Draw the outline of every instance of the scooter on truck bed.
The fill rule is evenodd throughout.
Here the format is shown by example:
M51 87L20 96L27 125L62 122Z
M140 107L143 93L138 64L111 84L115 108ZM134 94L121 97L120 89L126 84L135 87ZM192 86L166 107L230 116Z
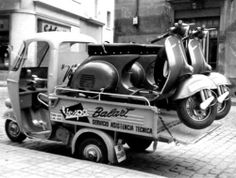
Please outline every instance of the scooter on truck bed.
M115 70L111 70L110 65L112 64L103 59L107 57L101 56L92 63L87 63L87 69L92 69L98 66L97 72L102 67L107 73L95 76L102 79L103 83L97 82L93 75L85 75L87 74L76 75L76 69L83 64L86 59L91 58L88 51L88 45L92 43L96 43L95 40L88 36L80 34L80 35L67 32L46 32L36 34L24 41L18 55L15 60L10 70L7 81L9 98L5 103L8 109L4 115L5 121L5 129L8 137L15 142L21 142L27 138L37 138L61 142L70 147L72 154L76 157L96 162L109 163L122 162L125 158L123 144L127 143L130 148L138 151L142 151L149 147L153 141L153 146L154 150L158 141L164 138L162 133L169 128L182 123L177 117L173 117L166 115L162 115L157 107L152 104L152 99L159 95L155 91L143 90L134 87L130 87L131 93L125 91L125 85L131 86L128 75L130 71L126 71L126 66L122 67L118 73L123 75L124 85L118 84L115 85L111 79L121 80ZM140 57L138 54L131 53L124 56L115 55L116 59L125 61L122 57L128 58L125 64L131 67L134 61ZM75 76L80 76L79 80L79 84L74 84ZM117 91L117 87L124 93L111 92L111 90ZM169 137L167 141L174 141L173 137ZM132 49L136 48L135 45L129 45ZM99 65L97 65L99 61L105 61ZM93 70L89 70L90 74L93 74Z

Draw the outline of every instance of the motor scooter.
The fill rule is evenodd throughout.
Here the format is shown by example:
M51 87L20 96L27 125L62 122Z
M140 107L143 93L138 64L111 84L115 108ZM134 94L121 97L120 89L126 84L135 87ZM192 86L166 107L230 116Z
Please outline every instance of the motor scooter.
M91 45L88 46L89 57L76 69L70 81L70 87L76 89L82 89L92 91L104 91L114 93L144 96L155 105L157 100L169 98L171 95L174 101L178 101L179 106L177 111L180 118L188 127L199 129L209 126L214 121L216 110L212 102L214 101L214 97L209 89L215 85L204 75L196 75L192 76L192 68L187 62L185 52L180 38L175 34L182 33L182 28L179 26L174 26L168 33L163 36L163 38L167 37L165 41L165 45L124 44L113 44ZM199 92L202 95L201 100L198 100L198 105L194 103L194 110L188 109L187 105L191 101L185 100L194 95L198 96ZM135 68L136 71L132 71L132 66L138 61L152 61L143 63L146 64L145 69L138 67ZM143 75L148 77L143 80Z
M184 27L181 23L177 23L174 27L171 27L169 31L151 42L151 43L165 39L165 44L159 52L157 57L145 54L136 61L131 69L132 73L131 82L137 87L151 89L159 92L160 96L156 100L155 104L159 107L168 109L172 108L174 104L177 104L176 110L180 119L188 126L195 129L201 129L207 127L214 121L216 114L216 109L215 100L210 89L216 88L215 84L206 76L197 74L192 75L189 69L191 68L187 62L187 59L182 41L182 38L186 32Z
M80 64L76 69L70 78L70 87L75 89L79 89L91 91L102 91L106 92L124 94L145 96L149 101L154 101L158 96L159 98L159 93L153 90L145 88L140 88L133 85L130 80L130 70L132 65L141 57L142 57L141 53L147 53L152 54L156 56L160 48L159 46L147 47L149 46L138 44L131 44L127 43L121 44L117 43L115 44L89 44L88 49L89 57ZM114 98L105 98L108 100L112 100ZM137 102L136 100L132 102Z
M217 87L217 88L212 90L217 94L217 100L218 104L217 109L217 114L215 119L218 120L223 118L229 113L231 106L231 102L230 91L229 87L231 84L229 80L223 75L218 72L213 72L211 67L206 61L203 51L202 42L204 38L207 38L209 31L213 29L208 29L204 27L197 27L196 29L191 32L190 37L188 40L187 45L187 52L189 55L189 63L193 66L195 75L196 74L203 74L207 76L214 82Z

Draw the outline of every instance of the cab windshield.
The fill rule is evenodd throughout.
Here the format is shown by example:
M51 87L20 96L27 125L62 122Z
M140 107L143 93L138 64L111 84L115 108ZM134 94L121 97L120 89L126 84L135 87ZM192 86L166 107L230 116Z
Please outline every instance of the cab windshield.
M23 43L20 48L19 52L16 57L14 63L11 68L12 71L15 71L19 69L21 62L23 62L23 57L25 49L25 45L26 47L25 43Z
M18 70L23 61L23 68L38 67L48 67L49 59L49 52L48 54L49 49L49 45L47 42L41 41L33 41L26 48L26 44L24 42L23 45L22 45L14 65L13 66L12 70L16 71L17 70Z
M31 42L27 48L25 56L26 58L25 62L23 67L48 67L49 61L49 44L47 42L41 41L33 41L35 42Z

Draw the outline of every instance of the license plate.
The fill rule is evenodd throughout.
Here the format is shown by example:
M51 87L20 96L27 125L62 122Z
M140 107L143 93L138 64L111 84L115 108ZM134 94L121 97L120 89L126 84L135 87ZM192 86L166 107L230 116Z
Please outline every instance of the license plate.
M126 155L123 145L115 145L114 147L117 159L117 160L119 163L125 160L126 160Z

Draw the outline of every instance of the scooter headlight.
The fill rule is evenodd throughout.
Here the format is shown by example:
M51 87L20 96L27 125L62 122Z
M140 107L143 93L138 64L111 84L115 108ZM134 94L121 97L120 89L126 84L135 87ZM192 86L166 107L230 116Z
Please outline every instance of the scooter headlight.
M12 108L12 104L10 100L10 98L7 98L5 101L5 106L8 108Z
M169 68L168 61L165 61L163 68L163 75L166 79L169 73Z

